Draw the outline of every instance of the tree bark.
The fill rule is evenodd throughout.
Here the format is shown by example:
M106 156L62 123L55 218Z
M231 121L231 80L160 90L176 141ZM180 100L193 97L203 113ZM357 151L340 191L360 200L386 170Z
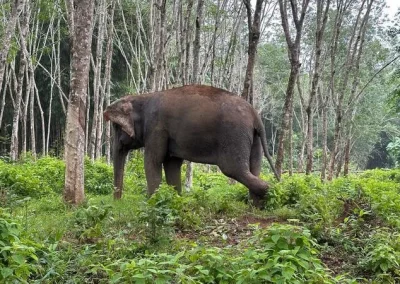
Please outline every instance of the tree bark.
M29 78L30 82L29 86L30 90L29 112L30 120L30 127L31 153L32 154L35 159L36 157L36 152L37 154L36 146L35 127L35 118L34 111L35 97L34 82L33 73Z
M101 97L100 99L101 80L103 49L104 30L105 28L106 0L102 0L98 2L98 7L99 8L95 9L98 16L98 29L96 46L96 50L93 67L93 112L91 133L89 141L89 156L93 162L96 157L96 153L97 139L101 139L98 127L100 123L101 116L99 111L100 109Z
M25 43L25 39L27 35L28 25L27 13L25 10L21 18L22 24L19 28L20 30L20 39L21 47L19 67L18 74L16 82L17 83L15 103L14 107L13 120L12 132L11 137L10 154L11 160L15 161L18 159L19 151L19 138L18 140L19 123L21 111L22 96L24 79L27 63L26 53L22 51L26 49ZM26 107L28 102L26 98ZM29 92L27 89L27 95ZM26 134L24 138L26 140ZM26 119L25 122L26 125Z
M296 81L300 68L300 63L299 59L300 53L300 45L304 20L307 9L308 8L309 0L303 0L299 16L297 4L294 0L290 0L293 19L295 26L296 33L294 42L290 33L289 23L287 11L287 0L279 0L279 4L283 30L284 30L286 40L289 50L288 54L291 65L291 69L287 87L282 121L279 138L276 162L275 168L279 176L281 175L284 156L284 144L286 144L289 131L289 125L292 118L292 112L294 89Z
M46 131L44 113L43 109L41 105L39 94L39 92L37 88L35 81L34 84L34 90L40 113L41 120L42 138L42 156L46 155L47 154L46 145Z
M319 82L320 74L322 71L320 64L321 58L323 37L326 25L330 4L330 0L326 1L325 11L324 8L324 0L319 0L321 1L317 1L317 29L315 43L315 56L314 71L312 81L312 85L308 105L306 109L307 119L307 149L307 157L306 174L308 175L312 172L313 164L313 140L314 136L313 129L313 123L314 103L316 95Z
M327 143L328 125L327 114L327 105L329 96L326 95L326 99L324 99L322 109L322 135L323 139L322 146L322 155L321 176L321 180L325 180L326 178L326 171L328 159L327 156L327 152L328 148Z
M1 39L0 56L0 94L2 89L4 76L5 67L12 36L14 35L16 26L17 20L25 4L25 0L15 0L17 1L13 1L13 3L10 18L8 19L6 28L4 34L3 38Z
M349 171L350 155L350 151L351 139L349 136L346 140L345 148L344 159L344 170L343 174L344 176L348 176Z
M3 95L1 100L0 109L0 130L2 125L4 112L6 95L7 94L6 90L8 85L10 85L11 72L8 64L6 64L5 71L5 80L4 85L3 92L0 91L0 95L2 93ZM2 89L0 86L0 90Z
M65 201L72 204L80 204L84 199L84 159L85 127L86 123L85 118L87 90L90 62L90 58L92 38L92 22L94 6L94 0L70 0L70 7L74 11L68 11L74 16L70 21L70 29L70 35L72 39L72 56L71 69L70 100L68 106L66 127L65 148L64 156L66 163L65 177L64 198Z
M111 87L111 70L113 51L114 27L114 16L115 6L116 0L111 0L111 6L108 17L107 43L106 46L106 57L104 81L103 85L105 89L106 95L106 103L107 107L110 103ZM111 125L110 121L107 121L105 127L105 150L106 160L109 165L111 161Z
M195 37L193 47L193 71L191 81L191 83L200 83L199 78L199 62L200 58L199 57L201 46L201 41L200 36L201 28L203 20L203 12L204 0L198 0L197 6L197 10L195 30ZM193 185L193 170L194 164L188 160L187 165L185 179L185 186L186 190L190 190Z
M257 47L259 40L260 36L261 16L262 9L264 0L257 0L255 9L254 14L254 19L252 16L251 5L250 0L243 0L246 7L247 13L249 34L248 39L248 59L245 77L243 90L241 96L248 102L253 106L253 74L256 57L257 51Z
M196 21L195 30L195 34L193 54L193 64L192 83L200 83L199 78L199 71L200 59L199 54L200 56L201 42L201 28L203 21L203 14L204 0L198 0L197 9Z
M191 44L190 43L191 36L190 29L191 31L190 19L194 2L194 0L188 0L187 8L183 24L184 25L183 30L181 36L182 40L181 44L183 49L181 55L182 60L181 61L181 73L182 85L185 85L189 83L189 71L190 63L189 65L190 52L190 48Z
M366 28L369 18L369 16L374 0L369 1L363 0L361 5L348 46L348 49L344 69L336 103L336 108L335 112L336 116L334 138L329 165L328 180L332 180L334 172L336 154L338 151L340 134L342 130L342 125L345 121L346 115L344 108L344 100L347 86L352 71L356 70L362 53ZM364 9L365 2L367 5L366 10L363 16L361 16ZM359 80L355 77L356 82ZM359 23L361 19L361 23Z

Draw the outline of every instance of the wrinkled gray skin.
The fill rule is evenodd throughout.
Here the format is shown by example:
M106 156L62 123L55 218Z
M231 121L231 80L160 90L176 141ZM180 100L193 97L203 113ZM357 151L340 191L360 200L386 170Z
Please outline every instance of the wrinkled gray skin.
M164 169L167 183L175 187L177 191L181 193L181 167L183 160L217 165L225 175L232 178L245 185L249 190L250 196L255 206L262 207L269 185L259 178L263 151L275 173L272 161L267 149L264 126L259 116L250 104L241 98L227 91L209 86L191 85L164 91L136 96L126 96L116 101L106 108L103 116L114 124L114 140L113 147L115 199L121 198L125 161L127 154L130 150L145 147L144 163L149 195L153 194L160 184L162 177L162 166Z

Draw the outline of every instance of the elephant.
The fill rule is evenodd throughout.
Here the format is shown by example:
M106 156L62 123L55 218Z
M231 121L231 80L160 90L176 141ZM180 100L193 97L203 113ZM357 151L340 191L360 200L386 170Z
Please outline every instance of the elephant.
M268 183L259 178L263 151L276 177L279 179L273 165L272 159L268 151L264 126L260 117L252 106L242 98L228 91L210 86L200 85L187 85L167 90L140 95L128 95L117 100L108 106L103 113L105 121L111 121L113 126L113 155L115 199L121 198L122 192L125 160L129 151L144 147L144 164L148 194L152 195L159 186L162 180L162 167L164 170L167 184L171 185L181 194L181 167L184 160L201 163L217 165L223 174L245 185L249 190L250 198L255 206L262 207L269 187Z

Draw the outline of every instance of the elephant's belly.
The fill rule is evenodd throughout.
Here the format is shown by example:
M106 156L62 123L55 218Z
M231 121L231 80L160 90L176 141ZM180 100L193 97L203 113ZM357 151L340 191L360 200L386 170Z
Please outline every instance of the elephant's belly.
M212 164L216 164L217 158L215 152L215 148L216 146L211 143L206 143L209 141L201 141L201 139L194 141L183 141L180 143L170 138L168 145L168 155L181 158L190 161L198 163Z

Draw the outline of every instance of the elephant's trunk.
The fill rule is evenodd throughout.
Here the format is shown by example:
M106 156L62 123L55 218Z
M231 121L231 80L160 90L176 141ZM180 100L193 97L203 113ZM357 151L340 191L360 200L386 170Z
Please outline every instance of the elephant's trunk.
M122 195L123 184L124 170L125 162L128 151L122 148L121 147L118 140L118 135L113 135L115 136L114 141L113 153L114 179L114 199L120 199Z

